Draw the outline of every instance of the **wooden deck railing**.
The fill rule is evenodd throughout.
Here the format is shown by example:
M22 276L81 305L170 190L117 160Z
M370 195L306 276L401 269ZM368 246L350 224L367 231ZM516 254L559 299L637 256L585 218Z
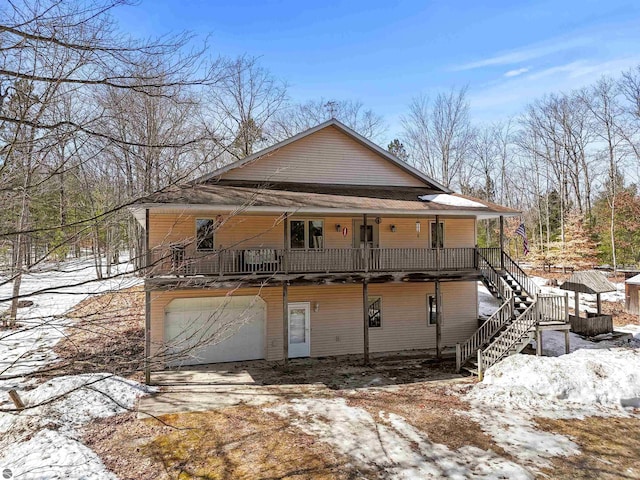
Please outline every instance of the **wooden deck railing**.
M496 338L484 349L478 349L478 378L483 379L483 372L509 354L518 345L523 346L523 340L528 339L534 328L544 322L557 322L568 323L567 299L566 295L542 294L534 296L534 302L520 315Z
M521 268L506 252L501 252L499 248L478 248L478 254L479 258L484 259L490 266L496 270L504 269L523 289L528 296L532 297L540 293L540 289L535 283Z
M272 249L268 248L223 250L190 254L180 247L158 248L151 251L149 269L149 276L166 275L219 275L310 273L391 272L452 271L473 270L477 268L476 250L472 248L423 249L417 248L373 248L365 250L358 248L303 250Z
M502 306L482 324L471 337L464 342L456 344L456 371L459 372L463 364L473 356L478 350L482 348L505 326L511 321L514 310L514 301L512 296L510 299L501 305Z

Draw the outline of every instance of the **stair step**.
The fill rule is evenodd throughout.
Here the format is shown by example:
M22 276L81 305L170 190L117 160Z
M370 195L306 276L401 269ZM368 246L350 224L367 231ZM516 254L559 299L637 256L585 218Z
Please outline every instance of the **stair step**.
M477 368L463 367L463 369L469 373L474 376L478 376L478 370Z

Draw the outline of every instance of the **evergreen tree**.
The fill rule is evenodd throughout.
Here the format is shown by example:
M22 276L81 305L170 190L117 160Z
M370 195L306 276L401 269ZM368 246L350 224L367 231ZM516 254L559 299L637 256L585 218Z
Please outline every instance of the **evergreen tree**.
M396 138L388 144L387 150L392 154L396 156L396 157L404 162L408 162L409 156L404 145L400 140Z

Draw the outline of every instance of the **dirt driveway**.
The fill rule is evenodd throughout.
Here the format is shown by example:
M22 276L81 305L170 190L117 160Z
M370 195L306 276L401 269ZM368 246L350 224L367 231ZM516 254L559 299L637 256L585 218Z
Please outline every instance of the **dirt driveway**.
M454 364L449 361L437 361L425 355L416 354L379 357L365 367L360 356L354 355L323 359L293 359L286 364L262 361L228 363L157 372L152 375L152 383L158 386L158 392L141 400L138 411L139 418L169 414L212 410L238 405L261 405L281 400L288 400L310 396L331 396L333 391L379 387L392 389L399 385L421 382L437 382L443 385L449 382L468 381L454 371Z

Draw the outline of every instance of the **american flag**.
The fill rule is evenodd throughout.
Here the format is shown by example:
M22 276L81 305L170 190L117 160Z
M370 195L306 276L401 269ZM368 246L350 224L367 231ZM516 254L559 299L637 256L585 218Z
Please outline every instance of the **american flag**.
M524 255L526 255L530 252L524 223L521 223L518 227L515 232L515 234L521 236L523 240L523 251Z

